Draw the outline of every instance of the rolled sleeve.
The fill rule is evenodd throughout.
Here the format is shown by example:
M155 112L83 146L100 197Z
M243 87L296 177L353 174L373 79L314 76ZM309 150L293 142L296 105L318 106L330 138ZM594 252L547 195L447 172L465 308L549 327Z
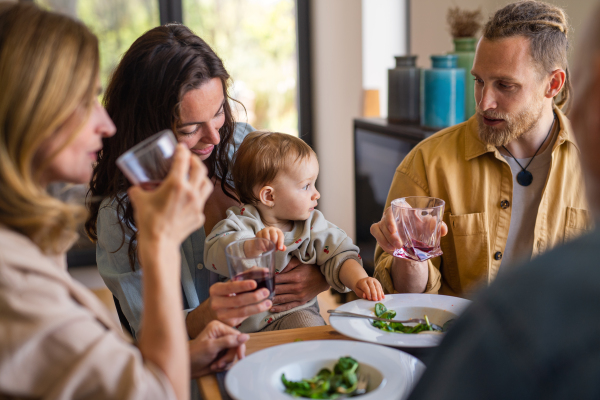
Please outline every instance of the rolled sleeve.
M413 175L409 177L406 173L402 172L402 167L406 168L404 163L420 165L414 161L414 154L410 154L397 169L392 182L386 202L385 210L391 206L391 202L398 198L410 196L429 196L429 192L425 183L427 178L416 175L421 168L410 169ZM384 250L377 244L375 252L375 266L374 277L379 280L386 294L391 294L398 293L394 286L391 272L393 256L383 251ZM441 286L441 274L437 265L440 261L438 257L437 261L432 260L428 260L428 278L424 294L437 294Z

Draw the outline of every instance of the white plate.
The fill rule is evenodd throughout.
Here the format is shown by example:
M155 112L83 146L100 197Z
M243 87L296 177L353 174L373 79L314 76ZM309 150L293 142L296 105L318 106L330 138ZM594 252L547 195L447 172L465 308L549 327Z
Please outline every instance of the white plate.
M336 340L315 340L298 342L272 347L256 352L237 363L226 375L225 386L230 396L237 400L259 400L270 399L290 400L294 398L284 392L285 388L281 382L281 376L284 372L287 379L295 381L315 376L321 368L332 368L340 357L350 356L357 360L363 373L369 375L369 392L365 395L353 397L360 400L391 399L405 399L425 369L424 364L414 357L401 351L363 342Z
M388 309L396 311L396 320L403 320L413 318L423 318L426 314L430 322L442 326L446 321L458 317L471 302L464 299L450 296L421 294L387 294L382 302ZM408 334L388 332L383 331L371 325L371 320L330 315L330 323L335 330L344 335L356 339L394 347L415 348L439 346L444 334L427 333L417 334ZM374 307L376 302L364 300L357 300L344 304L336 310L374 316Z

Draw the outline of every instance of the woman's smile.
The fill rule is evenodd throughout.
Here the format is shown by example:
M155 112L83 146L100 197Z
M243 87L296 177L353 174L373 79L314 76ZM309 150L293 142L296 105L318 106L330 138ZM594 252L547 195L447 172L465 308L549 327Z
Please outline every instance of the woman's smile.
M214 148L214 145L210 145L204 148L200 149L198 149L194 148L190 149L193 153L198 155L202 157L202 156L206 156L211 154Z

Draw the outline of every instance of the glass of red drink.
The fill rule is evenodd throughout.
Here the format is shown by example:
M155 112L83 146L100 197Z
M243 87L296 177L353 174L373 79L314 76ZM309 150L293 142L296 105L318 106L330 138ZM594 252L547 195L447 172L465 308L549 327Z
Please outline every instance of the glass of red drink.
M170 168L177 143L175 136L171 130L164 130L144 140L122 154L116 161L117 165L128 179L134 185L139 185L146 190L151 190L157 187L167 175Z
M393 215L396 222L398 233L403 244L400 249L396 249L393 255L397 257L418 261L423 261L443 254L440 247L441 231L445 202L439 198L420 196L413 196L396 199L391 203Z
M270 293L268 298L272 300L274 295L275 255L276 246L272 241L262 238L249 238L235 241L229 244L225 249L226 257L229 271L232 281L247 280L255 280L257 284L256 290L263 288L267 288Z

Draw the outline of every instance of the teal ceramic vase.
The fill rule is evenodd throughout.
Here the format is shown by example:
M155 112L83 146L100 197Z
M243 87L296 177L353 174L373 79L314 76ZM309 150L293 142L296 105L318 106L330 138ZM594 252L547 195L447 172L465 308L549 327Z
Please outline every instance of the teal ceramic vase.
M421 125L427 128L434 129L439 129L447 127L463 122L465 119L465 70L457 67L458 55L448 54L450 55L437 55L431 56L432 64L432 68L423 71L423 87Z
M465 73L466 77L465 82L465 121L475 114L475 109L476 107L474 93L474 81L470 73L474 61L477 39L473 37L468 37L464 38L454 38L454 52L450 54L458 55L457 67L465 69Z

